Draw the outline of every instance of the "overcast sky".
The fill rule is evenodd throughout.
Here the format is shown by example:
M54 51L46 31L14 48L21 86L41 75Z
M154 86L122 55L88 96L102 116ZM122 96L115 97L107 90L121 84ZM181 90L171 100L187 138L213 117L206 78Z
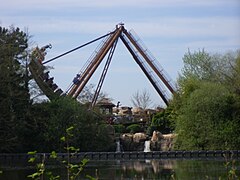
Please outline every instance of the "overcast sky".
M43 46L51 42L53 48L48 51L47 60L73 48L105 34L115 29L116 24L123 22L127 30L133 29L172 79L175 82L183 66L182 58L188 50L195 51L203 48L210 53L224 53L228 51L239 49L240 45L240 0L201 0L197 1L189 0L92 0L85 1L81 0L43 0L39 1L19 0L8 0L1 3L0 10L0 25L6 27L13 25L29 32L31 36L32 46ZM123 105L132 106L130 99L135 92L146 89L151 95L153 101L153 105L159 105L163 104L152 86L132 58L130 54L121 42L119 42L111 63L110 68L103 86L103 91L109 94L115 104L118 100ZM94 51L99 42L50 63L54 68L51 73L57 83L62 89L66 89L74 77L79 71ZM89 83L97 84L101 69L99 69Z

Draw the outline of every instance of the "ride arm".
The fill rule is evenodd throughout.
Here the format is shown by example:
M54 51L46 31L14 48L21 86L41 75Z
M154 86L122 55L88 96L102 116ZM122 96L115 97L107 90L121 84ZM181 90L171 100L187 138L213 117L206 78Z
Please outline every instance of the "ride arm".
M99 50L97 54L94 56L92 61L91 62L84 71L79 78L79 83L74 85L69 92L69 94L68 95L74 98L77 98L79 94L80 94L84 87L92 76L95 71L102 61L114 43L120 35L124 28L123 26L119 26L114 32L114 33L110 35L110 36L107 40L102 46Z
M150 59L152 58L147 54L147 51L143 49L140 45L135 39L132 34L128 33L126 30L124 31L123 32L134 46L137 50L142 56L153 70L161 80L164 83L171 93L174 93L175 91L171 84L169 82L171 81L167 79L167 78L163 73L163 69L161 70L159 70L157 66L153 63L154 61L154 59Z

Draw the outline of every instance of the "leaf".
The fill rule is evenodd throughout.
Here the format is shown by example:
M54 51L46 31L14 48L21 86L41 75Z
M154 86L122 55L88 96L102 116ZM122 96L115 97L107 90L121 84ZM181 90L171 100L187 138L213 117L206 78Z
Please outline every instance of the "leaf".
M31 157L28 161L29 163L33 163L36 159L35 157Z
M91 180L97 180L95 178L89 175L86 175L86 179L87 178Z
M65 164L68 162L65 160L63 160L62 163Z
M89 162L89 161L90 160L85 158L81 161L83 165L87 165L85 164Z
M64 142L66 141L66 140L65 136L64 136L59 139Z
M73 169L74 168L78 168L79 166L78 165L70 164L70 168Z
M78 152L79 150L79 148L76 148L72 146L71 146L65 149L67 149L68 150Z
M50 157L51 158L56 159L57 157L57 153L54 151L52 151Z
M65 132L70 133L74 128L75 127L71 126L65 130L67 131Z
M31 151L27 153L29 154L27 155L36 155L37 151Z
M30 175L26 176L33 179L38 176L41 175L37 172L35 173L34 173Z
M39 171L43 170L44 171L45 164L44 163L40 163L38 164L37 165L37 169L38 167Z
M49 178L49 180L59 180L60 178L60 176L59 175L55 176L54 177L53 173L50 171L46 173Z
M71 133L74 128L72 125L71 127L67 128L66 131L67 135L71 137L74 135Z

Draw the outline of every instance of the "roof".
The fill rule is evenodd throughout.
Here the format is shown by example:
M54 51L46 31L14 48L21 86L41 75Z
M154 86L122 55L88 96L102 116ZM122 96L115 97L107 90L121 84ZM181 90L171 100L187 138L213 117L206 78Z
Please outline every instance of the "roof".
M114 107L115 107L115 103L114 105L109 98L105 98L101 99L100 101L98 101L97 105L100 106Z

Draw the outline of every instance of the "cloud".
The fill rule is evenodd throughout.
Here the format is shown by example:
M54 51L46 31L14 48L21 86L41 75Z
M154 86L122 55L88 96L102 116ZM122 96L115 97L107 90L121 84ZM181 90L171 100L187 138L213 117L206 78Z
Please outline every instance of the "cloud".
M240 23L238 18L234 18L222 17L218 17L200 18L195 18L183 17L179 18L177 17L161 18L155 19L149 22L131 22L132 26L138 30L138 33L148 37L150 36L165 37L167 36L172 37L190 37L194 36L201 37L212 36L216 37L227 36L240 36L240 32L238 31L240 28Z
M229 1L223 0L203 0L199 1L185 0L170 0L166 1L162 0L130 0L132 1L126 0L100 0L102 1L94 0L83 1L73 0L44 0L40 1L18 0L20 1L12 0L8 0L1 4L1 6L0 10L9 9L13 10L11 11L18 10L33 10L40 9L45 10L43 9L55 10L61 8L59 9L74 8L121 8L132 7L136 8L157 7L168 7L173 6L177 7L181 6L186 7L195 6L193 7L206 6L211 6L213 7L217 5L223 5L221 6L228 5L239 5L239 1L237 0L227 0Z
M128 27L133 28L136 32L142 36L149 37L164 37L169 36L170 38L177 37L179 38L184 37L190 37L194 36L201 37L211 36L213 37L232 36L236 36L240 39L240 22L238 18L218 16L219 17L212 17L206 18L198 17L200 18L182 17L168 17L160 18L162 17L155 18L151 20L144 20L144 18L141 22L135 21L130 21L126 23L126 27L129 31ZM39 17L33 19L29 19L24 16L19 16L17 22L21 22L21 26L29 26L30 32L38 32L51 34L58 33L67 33L90 34L102 34L114 30L115 26L118 23L113 20L105 22L94 21L94 16L91 21L87 20L82 20L66 18L58 19L57 18ZM15 22L14 18L6 17L4 22Z

